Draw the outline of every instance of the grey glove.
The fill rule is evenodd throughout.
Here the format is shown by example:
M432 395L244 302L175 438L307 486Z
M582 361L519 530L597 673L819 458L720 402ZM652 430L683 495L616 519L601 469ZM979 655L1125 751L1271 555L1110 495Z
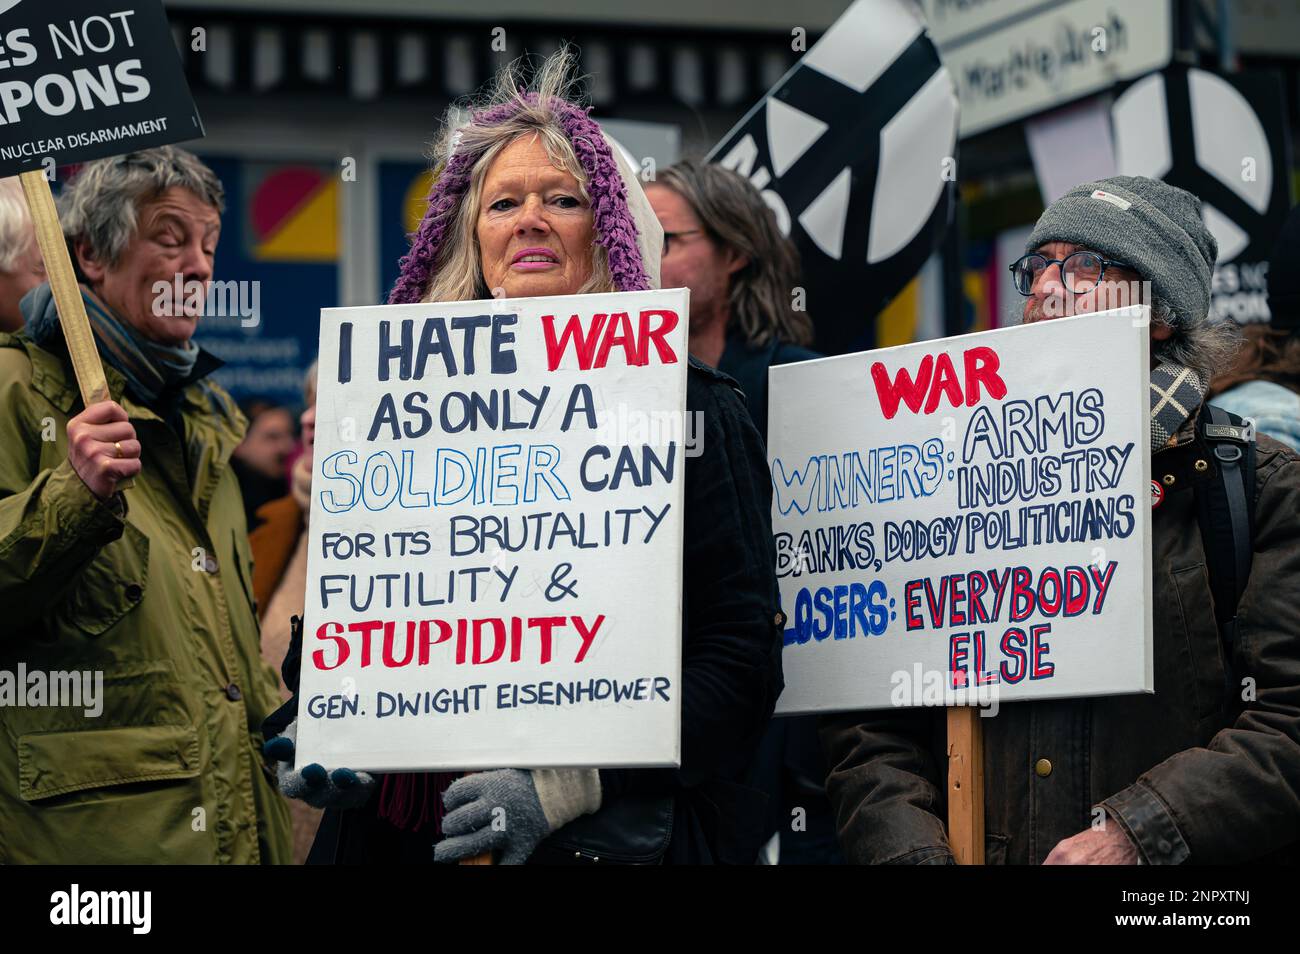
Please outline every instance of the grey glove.
M337 768L329 772L319 764L312 763L297 771L294 766L296 750L296 720L288 725L282 734L266 742L263 749L265 755L276 762L276 772L280 792L288 797L301 800L316 808L349 808L358 806L367 801L377 783L370 774L345 768Z
M455 862L491 851L500 852L499 864L523 864L546 836L581 815L596 811L600 807L601 793L598 770L592 769L553 770L505 769L472 774L455 781L444 793L443 800L448 813L442 820L443 839L434 845L434 861Z

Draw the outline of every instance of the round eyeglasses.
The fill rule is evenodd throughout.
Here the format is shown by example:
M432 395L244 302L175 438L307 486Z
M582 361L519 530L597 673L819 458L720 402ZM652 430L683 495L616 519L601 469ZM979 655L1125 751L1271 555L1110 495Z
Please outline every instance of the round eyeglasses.
M1016 290L1023 296L1030 296L1040 275L1052 265L1060 265L1062 283L1072 294L1083 294L1094 288L1103 280L1107 267L1131 269L1127 264L1107 259L1095 252L1083 250L1072 253L1061 260L1051 259L1037 253L1027 254L1009 266Z

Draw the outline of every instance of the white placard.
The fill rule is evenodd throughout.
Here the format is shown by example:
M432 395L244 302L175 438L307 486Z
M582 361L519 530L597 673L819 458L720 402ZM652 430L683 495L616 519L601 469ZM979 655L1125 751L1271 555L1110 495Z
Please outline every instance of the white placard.
M299 761L372 770L679 765L681 596L687 290L323 309L298 736Z
M927 21L944 63L956 81L960 106L960 136L965 138L1107 88L1165 66L1172 60L1172 17L1170 0L1136 0L1122 4L1104 0L1065 0L1061 2L1033 2L1029 0L994 0L978 5L954 3L949 0L926 0L924 7Z
M773 521L783 610L788 618L783 655L786 686L776 708L781 714L979 701L1040 699L1152 691L1150 525L1149 348L1146 309L1081 316L771 368L770 457L774 486Z

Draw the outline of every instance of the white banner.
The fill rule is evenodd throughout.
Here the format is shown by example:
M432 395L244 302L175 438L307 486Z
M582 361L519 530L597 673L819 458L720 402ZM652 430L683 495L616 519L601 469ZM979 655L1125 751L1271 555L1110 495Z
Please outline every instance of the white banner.
M960 136L964 138L1102 90L1166 66L1172 58L1172 18L1170 0L1131 0L1122 4L1106 0L1047 0L996 0L976 5L940 0L924 0L926 18L944 63L956 81L960 106Z
M687 290L323 310L298 737L299 762L373 770L480 769L505 767L672 766L679 764L683 468L689 440L685 411Z
M776 708L780 714L997 700L1010 701L1152 691L1148 328L1144 310L1089 315L771 368L770 459L774 484L773 521L783 610L788 618L783 655L786 686Z

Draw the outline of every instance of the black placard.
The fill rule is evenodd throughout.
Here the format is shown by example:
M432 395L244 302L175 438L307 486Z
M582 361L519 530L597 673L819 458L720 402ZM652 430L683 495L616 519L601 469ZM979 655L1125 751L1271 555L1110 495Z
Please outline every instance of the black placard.
M159 0L15 0L0 0L0 151L0 176L80 162L204 136L204 130L186 83L171 31Z

